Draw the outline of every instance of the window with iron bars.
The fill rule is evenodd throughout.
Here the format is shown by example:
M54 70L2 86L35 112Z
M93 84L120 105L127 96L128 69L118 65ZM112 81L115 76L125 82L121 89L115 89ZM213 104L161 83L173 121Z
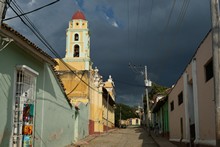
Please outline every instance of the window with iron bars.
M35 104L35 93L36 79L36 75L28 71L23 68L18 68L16 72L15 98L13 120L13 130L12 141L13 147L20 147L33 146L33 138L34 124Z

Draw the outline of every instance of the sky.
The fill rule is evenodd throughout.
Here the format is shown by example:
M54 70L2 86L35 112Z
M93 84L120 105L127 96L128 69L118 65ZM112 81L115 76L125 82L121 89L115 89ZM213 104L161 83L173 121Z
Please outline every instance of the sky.
M34 12L27 15L31 21L61 57L64 57L66 44L66 30L73 14L78 10L82 11L89 23L90 37L90 57L93 63L93 68L97 66L101 75L102 75L105 82L110 74L115 82L116 98L116 102L134 106L141 105L143 95L145 91L144 84L144 66L147 66L148 72L148 79L155 83L163 86L170 87L175 84L181 75L197 49L199 45L211 28L210 0L119 0L60 0L54 4ZM36 37L18 17L4 22L19 32L53 57L55 57ZM16 4L19 5L23 12L27 12L48 4L56 0L16 0ZM16 15L9 6L6 15L6 19ZM13 1L10 5L15 8Z

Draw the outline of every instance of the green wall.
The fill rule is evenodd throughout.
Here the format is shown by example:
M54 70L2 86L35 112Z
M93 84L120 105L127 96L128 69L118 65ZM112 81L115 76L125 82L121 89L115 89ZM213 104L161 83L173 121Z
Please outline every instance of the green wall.
M164 128L163 128L165 133L169 132L169 122L168 109L168 101L166 101L166 103L162 106L164 119L163 118L163 122Z
M73 141L74 137L75 107L72 108L67 101L65 96L59 86L57 80L54 76L53 72L47 64L40 59L38 59L31 55L26 52L17 46L12 41L4 50L0 51L0 125L0 146L9 146L9 142L12 129L12 119L13 109L12 111L14 100L13 102L14 85L16 65L25 65L33 69L39 73L37 77L36 94L36 100L35 131L34 130L35 135L34 146L38 147L42 146L49 147L59 147L64 146L69 144Z

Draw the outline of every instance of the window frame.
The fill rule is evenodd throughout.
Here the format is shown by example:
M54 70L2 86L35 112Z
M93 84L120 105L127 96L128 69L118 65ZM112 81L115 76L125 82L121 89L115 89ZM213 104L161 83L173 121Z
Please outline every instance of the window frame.
M36 86L37 76L40 74L26 65L17 65L14 74L14 84L13 97L12 104L13 102L12 121L12 132L11 136L10 143L12 146L16 145L20 146L27 145L27 140L25 143L25 137L30 139L28 143L32 143L32 147L34 143L33 141L34 137L34 123L36 115L35 112L36 104Z
M181 105L183 102L183 91L181 91L178 95L178 105Z
M77 44L74 45L74 50L73 57L80 57L80 46ZM76 51L78 50L78 55ZM75 47L79 46L78 47L78 48Z
M170 104L170 111L173 111L174 109L174 101L171 101Z
M212 58L208 60L204 66L205 80L205 82L207 82L214 77L213 66L213 58Z
M80 34L76 33L74 35L74 41L79 41L79 35Z

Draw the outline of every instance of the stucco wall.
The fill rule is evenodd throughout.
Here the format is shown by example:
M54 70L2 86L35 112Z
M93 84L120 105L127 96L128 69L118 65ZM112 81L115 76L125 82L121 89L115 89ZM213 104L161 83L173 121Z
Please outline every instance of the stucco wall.
M198 84L198 90L199 118L199 122L200 128L199 126L200 134L200 139L203 139L207 140L211 139L215 139L215 114L214 93L214 87L213 78L206 82L205 77L205 71L204 67L207 62L212 58L212 50L211 33L210 33L204 42L200 47L195 56L197 65L197 75L198 81L197 86Z
M38 87L37 92L37 98L36 111L38 114L36 117L36 129L37 131L35 135L38 137L36 141L36 146L54 146L52 147L59 146L64 146L72 143L73 142L74 136L74 125L75 121L74 119L75 111L75 107L71 108L61 90L58 84L56 79L54 77L53 73L50 68L46 65L44 68L44 72L45 78L40 81L39 82L37 86ZM38 130L42 130L39 133Z
M212 41L211 39L212 35L209 31L209 33L200 45L197 50L193 58L190 63L186 68L184 72L169 95L169 106L170 108L170 103L173 99L174 103L174 111L170 111L169 107L170 116L169 118L170 122L170 139L179 139L179 135L180 129L177 124L175 126L176 119L179 119L179 116L183 116L184 137L186 135L188 141L191 134L190 133L190 127L186 128L187 126L185 120L184 116L187 116L189 120L189 124L195 125L195 130L192 129L191 131L195 131L195 144L206 145L215 145L215 111L214 92L214 88L213 77L206 82L206 76L205 67L208 62L212 59ZM178 93L183 89L185 96L187 104L185 108L185 103L183 103L183 107L179 109L175 109L178 101ZM188 110L186 111L183 110L187 107Z
M169 95L168 102L169 121L170 121L169 125L170 131L170 139L181 139L181 129L180 120L182 117L183 121L183 138L185 135L185 122L184 107L184 103L183 103L180 105L178 105L178 96L183 89L183 77L181 77L178 81L177 83ZM173 100L174 104L174 109L175 110L171 111L170 105Z
M9 146L9 142L12 129L12 118L13 110L12 112L13 105L12 101L13 97L15 74L16 65L26 65L38 72L36 92L36 106L35 125L35 129L34 133L36 137L34 143L35 146L48 146L58 147L70 144L73 140L74 120L74 114L75 110L71 108L66 100L64 95L58 85L56 80L53 75L49 67L45 64L16 46L14 43L10 43L4 50L0 51L0 98L1 96L0 103L0 124L0 146Z
M74 140L76 141L80 139L84 138L89 135L89 130L88 132L89 128L88 129L89 125L89 106L88 104L80 103L78 107L79 107L79 109L75 118L76 122L75 126L76 130L75 131Z

